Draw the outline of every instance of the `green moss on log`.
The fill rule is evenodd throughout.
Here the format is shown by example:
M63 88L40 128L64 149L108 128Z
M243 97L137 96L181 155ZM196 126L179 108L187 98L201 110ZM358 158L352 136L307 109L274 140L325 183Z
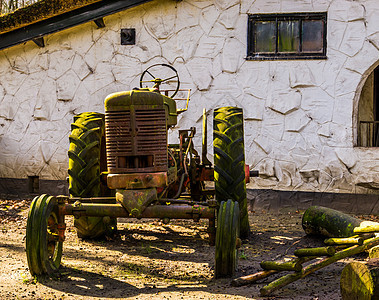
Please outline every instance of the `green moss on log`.
M287 271L294 271L298 272L302 270L302 263L300 260L296 259L295 260L287 261L262 261L260 265L264 270L268 270Z
M350 237L355 235L354 230L355 227L359 227L362 221L349 215L343 213L329 208L318 206L312 206L306 210L303 216L302 221L302 225L304 230L307 234L320 235L328 237Z
M331 246L326 246L328 247L309 248L296 249L294 252L295 255L299 257L318 256L333 256L336 252L335 248Z
M0 15L0 34L14 30L58 15L68 12L93 3L101 1L102 0L42 0L28 6L18 9L8 14Z
M325 239L324 242L325 244L330 245L362 245L364 240L362 237L354 236L353 237L347 238L333 238Z

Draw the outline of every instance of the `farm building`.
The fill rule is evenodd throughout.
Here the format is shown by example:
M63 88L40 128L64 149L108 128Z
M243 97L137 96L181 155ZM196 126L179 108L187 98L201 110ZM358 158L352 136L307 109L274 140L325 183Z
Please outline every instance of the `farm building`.
M43 6L44 1L0 17L0 194L35 193L66 193L68 137L73 116L86 111L104 112L104 99L108 94L138 87L142 72L151 65L161 63L172 65L178 72L182 88L191 88L191 98L188 111L179 116L177 125L170 133L170 142L177 142L178 130L196 126L198 134L194 144L201 146L202 111L204 107L209 117L208 148L212 157L212 115L215 108L223 106L238 106L244 109L246 163L260 172L260 177L252 179L248 186L254 193L274 191L279 202L290 198L310 204L309 198L328 199L322 195L344 195L342 203L348 203L354 194L369 195L371 210L375 209L379 184L379 68L379 5L376 0L232 0L184 0L72 1L70 8L61 4L69 2L54 0L53 5ZM287 195L281 199L280 191Z

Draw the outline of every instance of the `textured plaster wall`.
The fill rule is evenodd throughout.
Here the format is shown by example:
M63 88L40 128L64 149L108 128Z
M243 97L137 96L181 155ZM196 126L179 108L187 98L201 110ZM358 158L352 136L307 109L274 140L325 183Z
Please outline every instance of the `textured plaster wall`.
M379 149L354 148L359 96L366 79L378 62L379 52L379 6L376 0L357 1L339 0L216 0L180 1L156 1L104 18L106 28L98 29L92 22L46 37L46 48L40 48L30 42L0 52L0 177L24 178L35 174L44 179L65 179L68 164L67 153L70 124L74 115L86 111L103 111L103 100L110 93L138 86L140 73L153 63L170 63L179 71L183 88L193 88L189 111L180 116L178 125L169 137L172 142L176 140L177 130L197 126L200 133L203 106L211 117L216 106L237 105L244 108L245 128L246 162L260 171L262 178L253 179L250 188L271 188L289 190L304 190L336 192L375 192L379 178ZM247 13L315 12L328 11L327 60L246 61ZM135 28L137 35L136 46L120 46L120 28ZM212 153L211 130L209 136L209 149ZM198 133L197 145L202 144Z

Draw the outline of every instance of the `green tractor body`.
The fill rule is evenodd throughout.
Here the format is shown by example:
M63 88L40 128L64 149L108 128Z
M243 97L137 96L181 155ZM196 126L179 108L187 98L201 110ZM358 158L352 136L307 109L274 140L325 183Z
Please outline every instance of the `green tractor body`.
M172 180L176 180L176 170L168 170L167 131L169 127L177 125L177 115L176 104L174 100L157 92L147 89L142 90L135 90L111 94L105 99L105 117L107 161L108 176L107 181L108 187L112 189L130 189L153 188L166 187Z

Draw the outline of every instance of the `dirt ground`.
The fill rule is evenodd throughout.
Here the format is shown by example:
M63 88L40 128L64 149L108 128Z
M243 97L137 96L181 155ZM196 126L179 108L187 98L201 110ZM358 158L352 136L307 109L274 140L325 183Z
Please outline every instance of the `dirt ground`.
M31 200L20 201L0 200L0 299L229 299L340 299L339 284L340 274L347 260L335 263L274 293L271 298L259 298L259 289L276 277L272 276L262 282L242 287L232 287L229 279L214 279L214 247L208 246L207 221L196 223L192 221L173 221L167 226L156 220L137 221L130 219L119 219L118 232L113 239L105 241L84 241L77 238L72 218L66 217L67 228L60 274L55 278L34 279L29 273L25 253L25 234L27 213ZM322 240L305 236L301 226L302 212L293 212L282 214L271 214L263 212L250 212L250 221L252 232L251 237L240 247L238 276L250 274L260 271L259 262L264 260L281 258L285 255L291 255L296 248L305 247L322 246ZM362 261L366 257L362 255L354 258Z

